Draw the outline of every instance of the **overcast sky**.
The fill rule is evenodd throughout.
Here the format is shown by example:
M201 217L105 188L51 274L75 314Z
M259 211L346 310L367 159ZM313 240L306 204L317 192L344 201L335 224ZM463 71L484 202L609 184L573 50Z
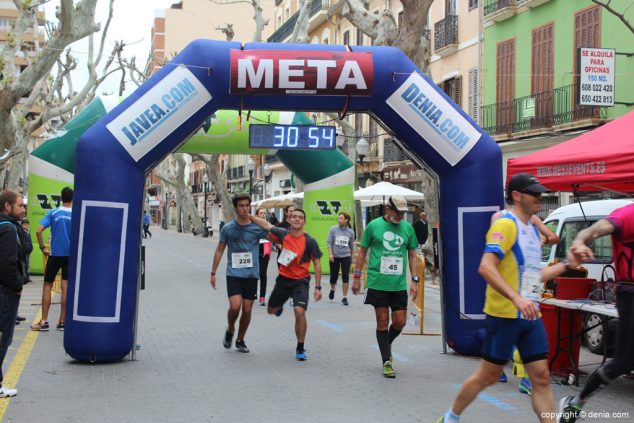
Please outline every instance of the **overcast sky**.
M108 32L108 36L104 49L104 54L109 55L115 40L123 40L128 44L124 50L125 57L137 56L137 65L144 66L149 53L151 32L156 9L165 9L178 0L115 0L113 16ZM88 41L81 41L72 45L73 53L80 63L73 77L73 85L77 91L86 81L86 72L85 63ZM98 89L99 95L104 92L117 93L120 75L112 76L102 83ZM108 0L98 0L96 14L96 21L104 25L108 15ZM47 20L55 21L55 8L59 4L59 0L51 0L44 6ZM137 88L130 82L126 84L128 94ZM98 71L100 73L106 58L101 61ZM95 50L97 48L100 37L95 37Z

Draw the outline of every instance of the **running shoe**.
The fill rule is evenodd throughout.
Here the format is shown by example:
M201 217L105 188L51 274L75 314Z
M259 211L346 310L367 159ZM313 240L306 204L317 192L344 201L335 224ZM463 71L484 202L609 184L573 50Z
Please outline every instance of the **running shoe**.
M64 322L58 322L56 326L56 329L59 331L64 331Z
M26 319L25 317L18 315L17 314L16 320L19 321L25 321Z
M226 331L223 341L223 345L225 349L229 349L231 347L233 336L234 335L232 332Z
M577 419L581 410L580 406L572 403L574 396L565 396L560 400L558 414L559 418L558 423L574 423Z
M36 331L49 331L49 323L46 321L41 321L32 325L31 326L31 330Z
M331 289L328 295L329 300L333 300L334 299L335 291L334 289Z
M522 378L520 381L519 386L518 388L520 393L523 393L529 395L527 396L532 396L532 384L529 378Z
M276 316L279 317L281 316L283 312L283 306L284 308L283 304L275 313Z
M344 306L348 306L349 305L348 301L346 297L343 297L341 301Z
M4 386L1 386L0 389L0 398L13 397L17 395L18 391L17 389L8 388Z
M262 306L266 306L265 298L264 297L260 297L259 300L259 305Z
M235 345L236 349L240 352L245 353L249 353L250 351L243 340L236 340Z
M508 381L507 374L506 376L505 372L502 372L499 378L499 382L504 383L506 383Z
M391 361L386 361L383 365L383 376L387 378L395 378L395 374Z
M305 350L301 351L296 351L296 360L299 361L306 361L308 358L307 354Z

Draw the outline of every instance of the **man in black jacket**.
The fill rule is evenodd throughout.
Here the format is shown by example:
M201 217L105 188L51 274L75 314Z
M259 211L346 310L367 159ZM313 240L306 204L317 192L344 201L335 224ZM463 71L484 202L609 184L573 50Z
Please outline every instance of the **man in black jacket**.
M8 189L0 192L0 385L3 381L2 365L8 349L12 341L21 291L23 285L27 278L25 244L24 233L18 221L25 216L25 207L23 195ZM4 386L0 386L0 397L11 397L17 395L17 389L8 388Z

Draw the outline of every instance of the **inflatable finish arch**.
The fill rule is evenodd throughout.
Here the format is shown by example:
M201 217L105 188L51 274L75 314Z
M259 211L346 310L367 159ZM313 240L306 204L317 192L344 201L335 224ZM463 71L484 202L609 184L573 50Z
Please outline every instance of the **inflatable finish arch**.
M450 346L460 353L478 354L480 345L476 334L481 326L484 283L477 270L491 213L502 206L502 172L501 153L497 144L443 93L398 49L386 47L357 47L349 53L344 46L275 44L248 44L203 40L192 43L166 66L83 135L78 144L67 313L64 347L69 355L78 360L105 362L119 360L132 350L143 197L143 176L170 152L175 150L217 109L252 110L359 111L372 113L394 132L410 151L438 174L440 181L440 216L443 264L446 336Z

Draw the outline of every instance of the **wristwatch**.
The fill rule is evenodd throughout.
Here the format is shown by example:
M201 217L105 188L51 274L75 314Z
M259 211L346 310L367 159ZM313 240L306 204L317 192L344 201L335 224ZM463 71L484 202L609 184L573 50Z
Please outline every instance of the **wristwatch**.
M411 279L413 283L414 283L418 284L419 282L419 277L417 276L413 276Z
M315 286L315 289L318 290L322 290L322 286Z

